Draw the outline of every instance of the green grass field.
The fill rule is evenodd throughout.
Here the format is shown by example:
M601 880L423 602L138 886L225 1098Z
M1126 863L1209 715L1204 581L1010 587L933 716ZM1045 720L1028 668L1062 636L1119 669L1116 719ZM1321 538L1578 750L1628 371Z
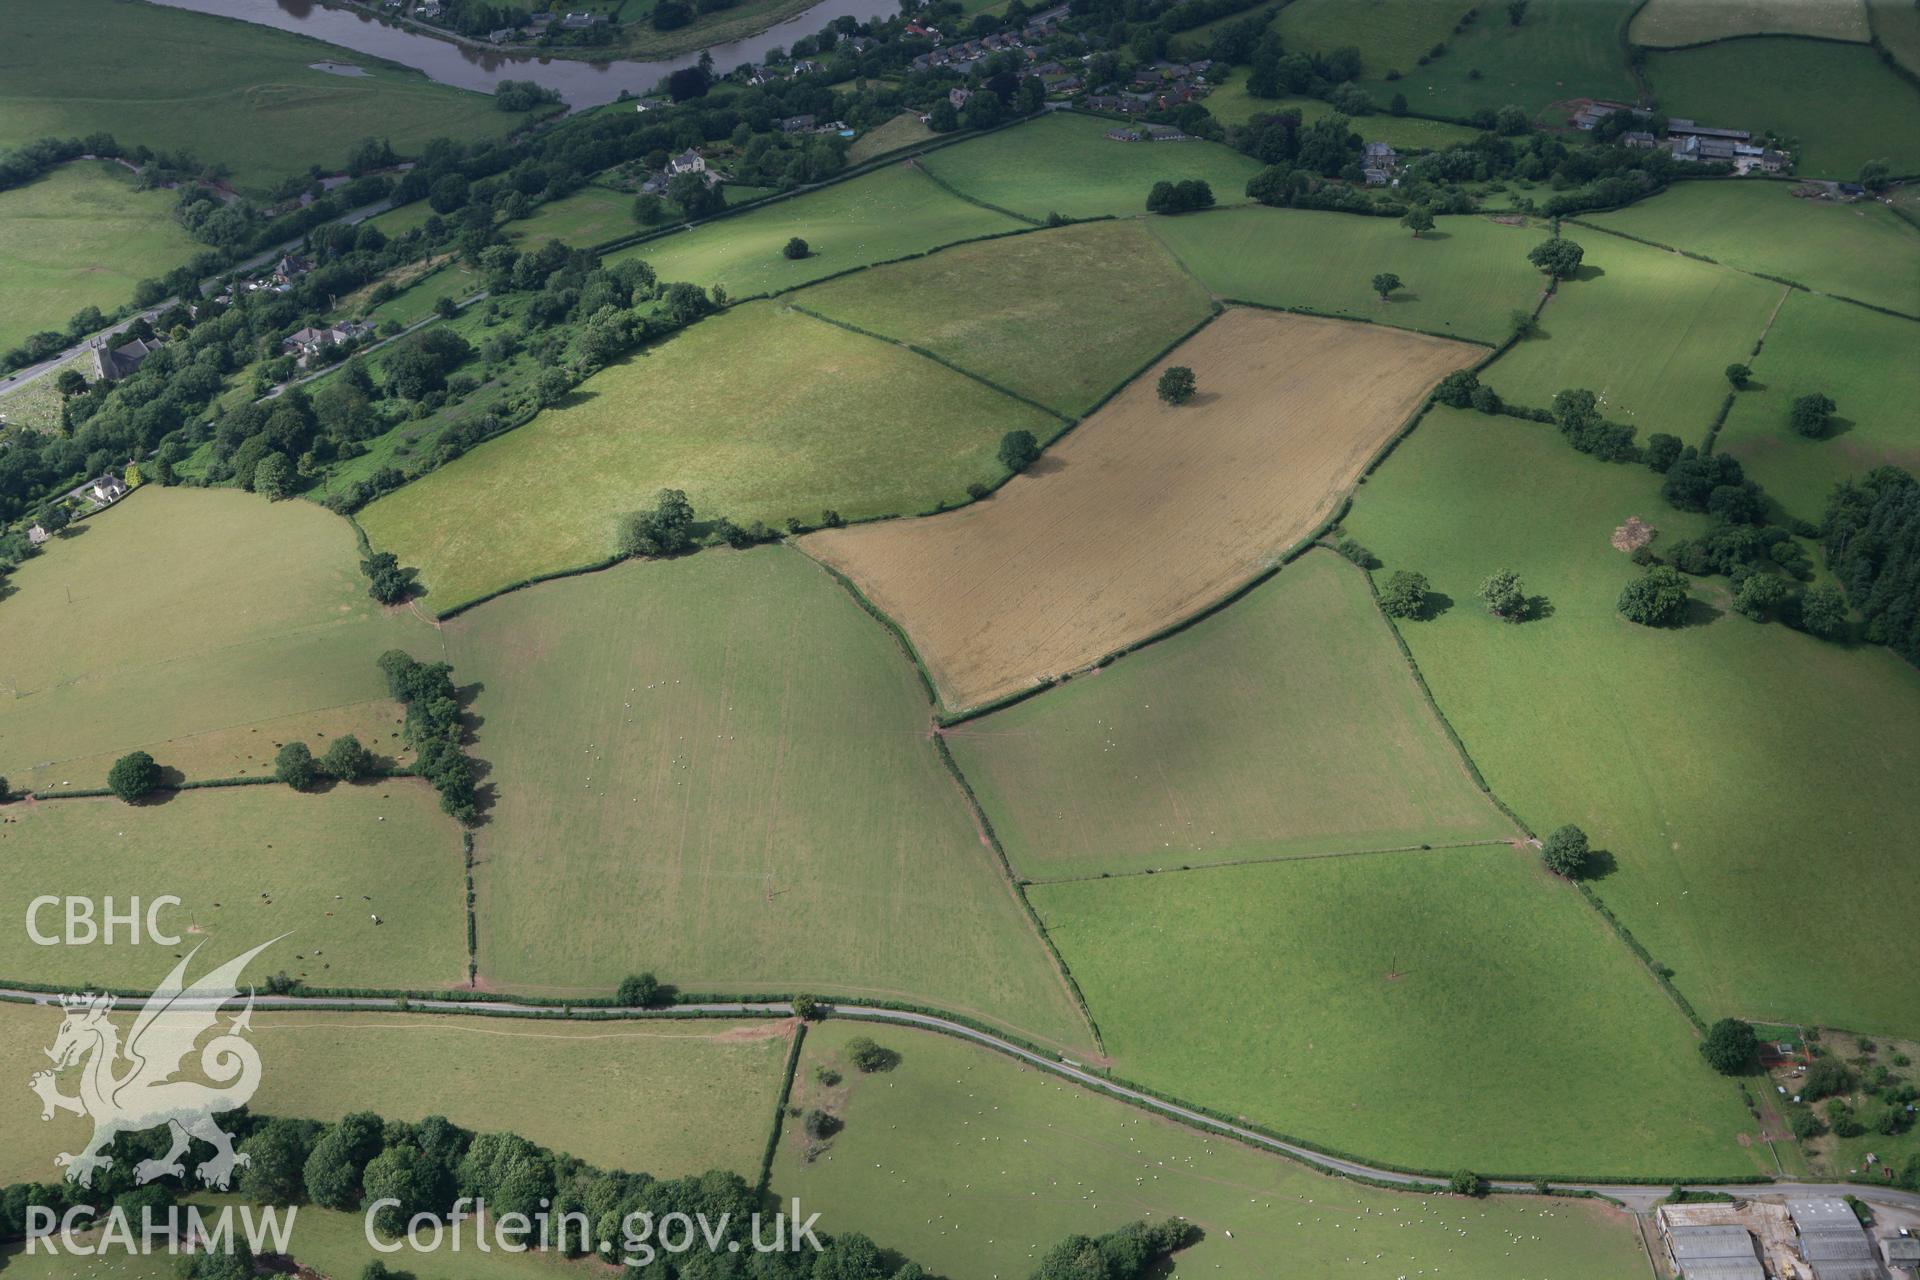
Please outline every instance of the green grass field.
M788 289L845 271L922 252L961 240L1020 229L1019 221L958 199L910 167L894 166L846 182L622 250L608 257L610 264L638 255L653 265L661 281L691 281L707 288L720 283L735 300ZM785 258L783 248L794 236L807 241L810 255L798 260Z
M1471 0L1295 0L1281 9L1269 26L1288 49L1326 54L1345 45L1361 49L1365 77L1383 78L1390 69L1414 72L1417 58L1435 44L1452 36L1454 26L1472 6ZM1504 22L1504 15L1497 6L1488 6L1482 21Z
M1314 551L1220 615L1057 690L947 731L946 737L1020 875L1036 879L1179 867L1228 861L1510 838L1516 830L1477 789L1420 693L1357 568L1330 553Z
M1211 313L1209 296L1142 226L1130 221L1094 223L956 247L913 261L868 271L812 288L791 299L796 305L926 349L964 369L1068 415L1083 414Z
M1384 141L1402 151L1441 149L1456 143L1470 142L1479 134L1467 126L1409 116L1395 117L1382 111L1353 120L1352 128L1368 141ZM1244 74L1236 72L1203 100L1203 104L1222 125L1245 124L1257 115L1298 109L1304 123L1310 124L1334 112L1332 106L1321 99L1293 96L1270 99L1254 98L1245 91ZM1390 97L1379 104L1384 110Z
M1863 0L1651 0L1633 19L1629 33L1636 44L1659 47L1695 44L1747 35L1799 35L1863 43L1868 40L1868 22Z
M1920 74L1920 10L1902 0L1867 0L1870 25L1874 33L1902 65Z
M1728 389L1723 372L1728 363L1747 360L1786 290L1785 286L1608 235L1570 226L1564 230L1586 250L1580 278L1562 283L1541 314L1539 335L1523 341L1481 375L1510 402L1545 408L1558 390L1579 386L1596 392L1605 417L1637 428L1643 441L1652 432L1667 432L1695 445L1703 439Z
M626 974L647 968L687 990L738 993L811 989L924 1002L991 1020L1038 1040L1077 1048L1088 1038L1074 1003L930 741L926 696L896 643L820 569L794 550L775 548L634 565L506 595L448 625L445 633L459 678L480 683L478 755L490 762L498 799L478 840L482 977L507 988L557 993L609 990Z
M1878 202L1841 203L1792 197L1788 184L1765 182L1688 182L1622 210L1585 216L1598 225L1709 257L1731 267L1797 281L1806 287L1913 314L1920 311L1920 234Z
M355 306L350 313L370 320L377 324L390 320L404 328L432 316L440 298L448 298L459 304L487 288L485 279L478 271L458 261L448 261L436 269L412 281L397 296L374 306Z
M1843 648L1728 613L1724 580L1698 583L1697 625L1654 631L1624 621L1614 604L1635 570L1608 542L1612 529L1636 514L1661 530L1654 549L1699 532L1703 520L1667 509L1646 469L1599 463L1573 452L1552 427L1436 409L1369 481L1346 523L1388 566L1426 572L1434 590L1464 603L1490 568L1509 566L1552 604L1553 616L1510 627L1464 604L1402 630L1436 698L1495 792L1538 831L1577 822L1619 866L1595 888L1708 1019L1731 1015L1911 1034L1920 1021L1908 976L1920 965L1920 941L1906 924L1920 752L1909 727L1920 720L1920 673L1882 650Z
M636 198L633 194L589 184L561 200L543 203L528 218L507 225L506 231L524 249L535 248L549 240L557 239L575 248L584 248L645 230L632 216Z
M1175 143L1127 143L1105 138L1114 121L1070 112L1054 112L1027 123L931 153L921 161L929 173L974 200L1039 221L1054 211L1071 218L1143 214L1149 189L1159 180L1206 179L1220 204L1244 203L1246 182L1260 169L1258 163L1219 144L1197 140Z
M112 759L137 746L194 779L270 772L273 749L289 737L354 731L378 752L397 754L396 715L376 663L379 654L397 645L428 655L434 647L433 633L409 613L384 610L366 597L352 526L319 507L298 501L274 504L240 491L145 487L54 541L0 585L0 771L17 786L54 790L101 787Z
M1544 281L1525 256L1544 233L1537 229L1502 225L1486 218L1445 218L1434 231L1417 239L1394 220L1318 212L1259 208L1153 221L1149 225L1177 257L1218 295L1271 306L1300 307L1338 317L1364 319L1492 344L1507 336L1512 311L1532 309ZM1383 269L1401 275L1405 287L1389 303L1381 303L1368 282Z
M1766 38L1727 41L1692 49L1649 53L1644 70L1668 113L1758 134L1771 129L1788 140L1798 175L1851 180L1866 161L1886 160L1896 174L1920 171L1920 92L1883 64L1872 49L1826 41Z
M188 261L199 248L171 216L175 195L165 190L137 191L131 173L109 162L69 163L27 185L0 192L0 295L7 300L0 312L0 350L11 350L37 330L63 330L75 312L91 304L108 313L129 302L139 280L159 277Z
M1760 356L1753 363L1756 385L1738 397L1718 439L1717 447L1740 458L1756 479L1793 514L1818 523L1834 484L1888 462L1920 472L1920 427L1915 408L1920 402L1920 365L1913 357L1920 348L1920 323L1888 316L1826 298L1795 293L1785 303ZM1819 440L1808 440L1791 430L1790 411L1794 397L1820 391L1836 399L1839 431Z
M1004 431L1022 427L1046 435L1051 420L1032 408L898 347L765 302L711 319L582 383L567 406L554 409L371 505L359 517L373 543L422 568L433 609L447 608L531 575L603 560L612 553L619 516L650 504L661 486L684 489L701 517L781 525L789 515L814 522L827 507L849 518L924 510L940 501L961 502L966 484L998 475L994 451Z
M1090 1003L1117 1073L1313 1142L1400 1165L1517 1175L1735 1175L1760 1172L1759 1155L1735 1140L1750 1121L1735 1086L1712 1075L1695 1052L1693 1031L1646 971L1571 888L1549 876L1531 851L1500 847L1375 854L1034 886L1029 894Z
M1521 27L1510 25L1503 5L1482 5L1480 18L1461 35L1451 35L1451 23L1464 9L1454 0L1428 0L1446 16L1444 54L1421 67L1411 62L1398 68L1404 78L1389 81L1369 60L1365 78L1358 82L1378 104L1387 104L1395 93L1404 93L1414 110L1455 118L1513 103L1537 115L1549 104L1583 96L1634 101L1637 93L1627 63L1624 29L1637 0L1533 0ZM1411 7L1402 0L1391 7L1401 12Z
M1644 1264L1628 1218L1597 1204L1512 1198L1481 1201L1390 1192L1316 1174L1293 1161L1188 1129L956 1039L933 1033L830 1020L809 1030L793 1102L832 1111L847 1125L810 1163L800 1126L788 1122L774 1168L773 1191L821 1211L829 1231L857 1230L955 1280L1026 1276L1047 1248L1073 1233L1096 1235L1139 1219L1187 1218L1203 1228L1204 1240L1178 1255L1166 1276L1317 1280L1346 1275L1470 1275L1479 1280L1617 1280ZM866 1034L902 1055L900 1065L886 1074L861 1076L845 1061L846 1040ZM829 1090L814 1078L821 1065L839 1071L847 1083Z
M314 985L440 990L465 980L466 953L463 856L459 827L441 813L432 790L415 779L391 779L302 794L276 784L165 793L157 801L130 807L111 797L17 803L0 809L0 849L10 870L0 896L15 926L0 937L0 977L20 981L151 989L165 978L176 956L203 942L201 961L212 967L284 933L292 935L260 957L248 973L253 982L283 970ZM44 947L33 944L23 926L30 901L43 895L152 899L169 893L183 900L161 922L184 939L181 947L114 945ZM42 933L61 932L57 907L41 917Z
M856 165L899 148L932 140L936 135L911 111L905 111L882 124L869 130L854 141L847 151L847 164Z
M329 169L342 165L352 144L367 136L386 136L401 153L415 153L431 137L448 136L463 140L506 134L528 118L498 111L487 96L433 84L419 73L291 33L150 4L124 4L109 0L70 0L58 5L10 5L0 17L0 146L15 146L45 136L72 137L106 130L123 144L190 153L201 161L227 166L237 186L255 194L317 163ZM367 77L345 77L310 67L327 59L368 67Z

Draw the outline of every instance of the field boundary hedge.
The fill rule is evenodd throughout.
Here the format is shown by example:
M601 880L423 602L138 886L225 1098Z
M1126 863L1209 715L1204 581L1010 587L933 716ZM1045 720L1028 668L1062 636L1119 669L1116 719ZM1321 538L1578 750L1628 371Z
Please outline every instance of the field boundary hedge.
M937 186L955 198L969 204L1036 226L1045 226L1044 221L987 202L962 191L924 166L908 160L907 166L920 173Z
M1498 345L1483 339L1443 333L1410 325L1397 324L1365 316L1343 315L1303 306L1266 303L1228 296L1221 299L1226 304L1273 312L1301 315L1316 318L1373 325L1409 332L1457 343L1494 349Z
M771 1182L773 1165L776 1158L803 1046L808 1030L808 1024L804 1017L796 1020L795 1031L785 1065L781 1087L776 1100L771 1131L764 1151L756 1187L756 1195L763 1198L767 1195Z
M964 773L952 756L943 734L937 731L932 735L937 754L961 791L974 818L996 856L1011 889L1017 897L1072 995L1093 1036L1096 1049L1103 1058L1106 1052L1103 1038L1084 994L1038 913L1026 896L1023 879L1016 873L991 821Z
M1509 839L1483 839L1447 842L1438 844L1425 843L1346 850L1319 850L1303 853L1254 856L1184 864L1174 867L1150 868L1023 879L1022 884L1043 886L1095 882L1104 880L1172 875L1209 870L1354 857L1365 857L1424 852L1440 852L1512 844Z
M164 795L185 791L260 786L287 786L275 776L267 774L184 780L178 783L156 787L151 794ZM37 802L52 802L71 799L108 797L116 795L110 788L100 787L27 792L27 797ZM413 770L404 766L393 766L388 768L369 771L367 778L413 778L417 776Z

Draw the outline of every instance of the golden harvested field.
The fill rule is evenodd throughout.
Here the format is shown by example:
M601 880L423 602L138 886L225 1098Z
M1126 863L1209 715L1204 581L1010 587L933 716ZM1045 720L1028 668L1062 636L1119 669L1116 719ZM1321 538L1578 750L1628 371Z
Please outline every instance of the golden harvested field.
M801 540L802 548L850 577L871 600L906 630L950 710L978 706L1097 661L1203 608L1269 566L1332 515L1350 485L1441 376L1480 357L1478 347L1382 327L1232 308L1149 371L989 499L945 515L823 531ZM1187 406L1165 406L1154 393L1159 372L1174 363L1193 368L1200 392Z

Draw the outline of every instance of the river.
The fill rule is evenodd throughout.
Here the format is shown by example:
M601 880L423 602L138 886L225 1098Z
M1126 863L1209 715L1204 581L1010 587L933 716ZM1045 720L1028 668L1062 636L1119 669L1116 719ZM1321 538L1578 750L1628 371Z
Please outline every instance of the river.
M570 107L577 109L613 102L624 89L638 95L653 91L668 73L699 61L698 50L673 60L590 62L509 54L475 48L384 23L363 12L330 7L308 0L153 0L167 6L258 23L415 68L439 83L491 94L501 79L532 80L559 93ZM745 62L760 62L771 48L785 48L800 37L816 33L831 20L846 15L865 22L897 12L899 0L824 0L818 5L759 34L710 48L716 69L724 73Z

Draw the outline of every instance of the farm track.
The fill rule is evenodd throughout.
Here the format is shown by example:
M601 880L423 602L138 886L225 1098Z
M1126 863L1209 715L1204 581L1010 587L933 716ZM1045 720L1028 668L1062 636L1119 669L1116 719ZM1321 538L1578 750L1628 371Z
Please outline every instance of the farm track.
M918 1028L954 1036L1040 1068L1092 1091L1141 1108L1196 1129L1214 1133L1262 1150L1291 1158L1322 1173L1351 1178L1391 1188L1430 1193L1446 1190L1435 1177L1370 1165L1356 1159L1326 1154L1216 1117L1098 1075L1069 1060L1052 1058L971 1026L936 1015L903 1010L837 1003L830 1006L832 1016ZM375 1011L534 1017L558 1020L602 1021L622 1016L618 1011L596 1016L542 1009L507 1000L465 1001L460 1000L305 996L258 996L253 1001L257 1009L355 1013ZM1690 1189L1750 1197L1759 1194L1819 1197L1853 1195L1871 1204L1920 1213L1920 1193L1860 1184L1780 1180L1763 1184L1689 1185ZM1638 1215L1648 1213L1671 1189L1666 1183L1555 1182L1554 1189L1595 1195L1618 1202ZM683 1005L655 1017L690 1016L793 1017L789 1002L714 1002ZM57 995L0 987L0 1000L43 1006L58 1004ZM1538 1194L1535 1183L1494 1178L1489 1185L1495 1193Z

